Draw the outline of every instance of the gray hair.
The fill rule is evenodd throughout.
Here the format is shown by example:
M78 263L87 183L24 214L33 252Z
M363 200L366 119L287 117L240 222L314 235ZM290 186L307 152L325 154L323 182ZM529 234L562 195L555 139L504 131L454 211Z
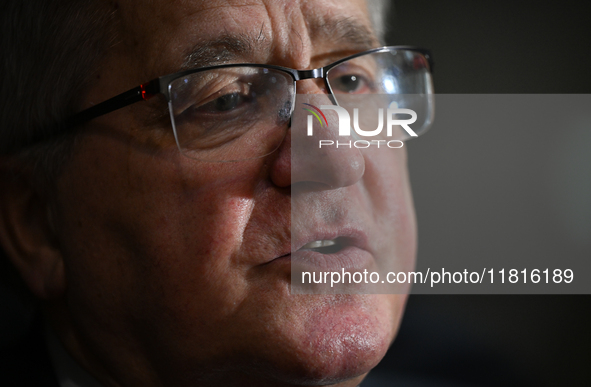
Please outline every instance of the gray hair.
M385 42L385 38L387 31L388 26L387 19L392 1L390 0L367 0L367 4L369 13L374 29L374 31L382 44Z

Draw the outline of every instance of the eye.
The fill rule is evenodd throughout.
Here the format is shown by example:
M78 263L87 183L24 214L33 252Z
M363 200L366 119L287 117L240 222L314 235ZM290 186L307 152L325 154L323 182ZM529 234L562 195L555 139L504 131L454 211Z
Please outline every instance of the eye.
M360 74L352 73L347 73L343 74L340 74L329 79L329 82L334 93L357 94L363 94L372 93L373 89L372 83L364 76Z
M328 82L332 90L336 94L368 94L376 92L376 82L380 77L380 68L379 63L368 55L347 60L337 65L328 71Z
M362 86L362 80L358 76L354 75L345 75L333 80L334 88L336 87L339 91L349 93L353 93L359 90Z
M239 87L239 85L234 85L223 89L208 98L206 97L207 102L202 103L196 102L188 106L182 110L180 108L175 114L175 124L179 126L186 125L190 126L193 133L200 133L199 137L228 130L237 127L246 125L251 120L258 115L260 108L260 101L255 92L247 87Z
M237 108L248 101L248 97L237 92L225 94L206 104L197 109L198 110L208 113L219 113L228 112Z

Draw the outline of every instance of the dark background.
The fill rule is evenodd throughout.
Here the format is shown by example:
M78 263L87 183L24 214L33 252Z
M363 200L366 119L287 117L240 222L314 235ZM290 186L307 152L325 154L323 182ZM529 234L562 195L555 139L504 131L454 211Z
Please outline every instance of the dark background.
M455 257L514 256L516 262L525 257L542 257L543 261L559 263L563 256L591 259L591 123L546 134L534 128L524 128L525 135L499 142L494 133L439 132L436 125L424 136L409 143L409 163L419 227L419 261L439 257L444 262ZM587 386L591 385L591 296L577 295L562 296L492 295L465 296L449 295L411 295L399 335L386 357L370 377L367 385L464 386ZM387 43L416 45L432 49L435 62L435 89L437 93L479 94L484 93L591 93L591 25L586 3L573 1L473 1L395 0ZM574 273L578 280L591 280L591 273Z

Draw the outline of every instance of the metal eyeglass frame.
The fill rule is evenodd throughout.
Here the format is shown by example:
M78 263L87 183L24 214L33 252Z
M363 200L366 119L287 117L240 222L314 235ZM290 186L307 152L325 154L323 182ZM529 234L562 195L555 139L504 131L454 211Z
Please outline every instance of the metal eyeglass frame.
M301 80L322 78L331 98L332 102L336 104L336 99L328 81L327 74L334 67L351 59L370 54L395 50L404 50L417 52L423 55L428 61L430 73L434 64L429 50L413 46L384 46L358 53L341 59L326 66L308 70L299 70L275 65L242 63L217 65L187 70L159 77L98 104L73 115L65 122L68 128L79 126L93 119L137 102L149 99L157 94L163 94L167 102L171 102L169 87L174 80L194 73L217 69L246 66L272 69L288 73L293 79L294 83Z

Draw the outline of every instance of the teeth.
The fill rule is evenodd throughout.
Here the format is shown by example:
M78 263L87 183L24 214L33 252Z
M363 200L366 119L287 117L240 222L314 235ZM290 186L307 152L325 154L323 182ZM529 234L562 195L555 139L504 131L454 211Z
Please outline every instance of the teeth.
M314 241L307 244L302 247L302 249L314 249L323 247L327 247L335 245L337 243L333 240L317 240L319 241Z

